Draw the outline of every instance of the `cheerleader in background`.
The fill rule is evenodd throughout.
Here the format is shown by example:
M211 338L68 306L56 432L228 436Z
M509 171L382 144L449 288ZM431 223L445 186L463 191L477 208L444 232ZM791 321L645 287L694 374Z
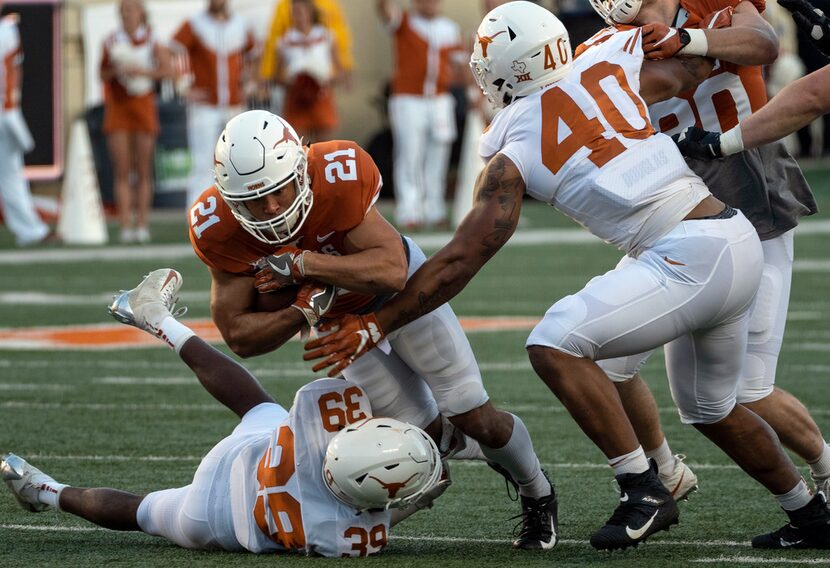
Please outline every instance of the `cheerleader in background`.
M319 14L312 0L292 0L292 15L293 25L279 41L277 79L285 86L286 94L283 116L307 142L318 142L330 139L339 122L333 91L334 84L346 78L330 30L320 24Z
M173 69L168 51L153 39L147 20L146 11L142 0L121 0L119 8L121 27L105 40L100 70L101 78L104 84L104 119L103 130L106 135L114 173L114 194L121 229L120 238L123 243L146 243L150 241L148 218L153 195L152 168L155 141L159 130L159 125L154 88L155 81L173 76Z

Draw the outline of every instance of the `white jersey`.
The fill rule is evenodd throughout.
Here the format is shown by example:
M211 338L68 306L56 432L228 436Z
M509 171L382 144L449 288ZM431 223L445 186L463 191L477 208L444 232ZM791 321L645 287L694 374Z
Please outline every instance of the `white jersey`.
M285 77L289 82L302 72L311 76L321 84L326 84L332 79L334 65L332 57L333 39L328 29L320 25L314 25L308 34L304 34L295 28L289 29L279 42L279 54L285 68Z
M640 29L615 34L605 42L590 47L575 60L570 74L544 90L515 101L497 115L481 139L480 154L486 161L501 152L517 166L527 187L527 193L536 199L551 204L600 238L635 256L673 229L709 193L692 172L670 138L655 132L648 118L645 103L639 95L639 74L643 59Z
M365 556L379 552L386 543L391 513L387 511L361 513L337 500L326 487L322 475L322 464L329 441L347 424L372 416L369 400L360 388L352 383L338 379L319 379L305 386L297 392L288 416L269 436L249 444L235 457L231 471L230 490L234 529L237 539L245 549L258 553L283 550L303 550L309 554L331 557L350 556Z

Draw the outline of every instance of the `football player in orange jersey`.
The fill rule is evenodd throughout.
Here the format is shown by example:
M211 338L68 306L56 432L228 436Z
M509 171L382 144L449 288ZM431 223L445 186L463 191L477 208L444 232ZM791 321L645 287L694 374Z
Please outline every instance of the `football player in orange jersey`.
M775 386L777 361L781 350L789 300L793 258L793 231L800 217L816 213L816 202L795 160L779 141L715 162L688 158L687 162L719 199L743 211L757 229L764 251L764 270L759 291L753 307L746 356L738 392L738 401L764 418L774 429L784 445L808 462L816 489L830 491L830 448L806 407L790 393ZM677 56L702 55L717 60L710 76L694 90L648 107L653 125L666 134L677 134L691 126L725 133L767 103L761 65L769 64L777 57L777 39L770 25L759 14L765 7L764 0L634 0L591 0L596 11L619 30L642 24L644 52L649 59L663 59ZM640 426L638 432L652 448L662 437L656 404L639 375L627 372L624 360L603 362L603 367L617 383L627 408L636 408ZM670 453L664 439L656 451L667 459ZM773 544L794 539L772 540Z
M266 552L293 551L327 557L366 556L377 553L387 544L388 529L443 491L448 483L439 481L443 465L436 445L423 431L397 420L373 418L367 396L355 385L343 380L324 379L313 381L298 391L289 410L278 404L246 369L202 340L177 319L174 306L183 279L175 269L158 269L149 274L135 289L117 294L109 310L119 322L143 329L175 350L210 394L240 418L232 432L213 447L199 465L190 485L138 495L114 489L75 487L62 484L12 453L0 458L0 476L23 508L35 513L54 508L113 530L138 531L165 538L186 549Z
M303 146L293 128L281 118L266 111L249 111L231 119L215 147L215 185L205 191L190 210L190 239L197 254L208 265L212 278L211 310L215 322L232 351L247 358L274 350L304 328L323 327L327 317L375 310L405 285L407 279L426 259L414 241L400 235L374 207L383 182L371 157L354 142L338 140ZM517 483L522 500L524 526L514 545L519 548L552 548L556 543L557 502L553 487L538 463L528 431L519 417L496 409L488 399L473 352L452 309L446 305L400 330L343 375L364 389L377 416L393 416L423 428L436 437L449 436L453 427L442 427L441 415L470 438L468 453L486 457ZM416 394L424 403L411 406L400 390Z

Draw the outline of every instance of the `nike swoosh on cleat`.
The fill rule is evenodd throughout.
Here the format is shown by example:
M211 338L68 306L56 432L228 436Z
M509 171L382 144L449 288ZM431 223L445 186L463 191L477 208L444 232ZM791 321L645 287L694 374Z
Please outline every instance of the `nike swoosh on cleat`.
M336 231L333 231L325 235L317 235L316 240L317 238L318 243L321 243L331 237L335 232Z
M171 270L161 288L163 288L172 280L176 280L178 279L177 272L172 270Z
M670 28L670 29L669 33L665 34L667 35L659 41L653 45L658 46L662 44L668 40L672 37L677 34L677 30L674 28Z
M629 497L626 492L620 497L620 501L624 503L629 501Z
M780 538L780 546L783 548L787 548L795 546L803 542L803 539L795 541L789 542L791 541L787 541L782 538Z
M633 540L638 540L642 538L651 526L656 517L659 513L659 510L654 513L654 514L642 527L636 530L626 526L626 535Z

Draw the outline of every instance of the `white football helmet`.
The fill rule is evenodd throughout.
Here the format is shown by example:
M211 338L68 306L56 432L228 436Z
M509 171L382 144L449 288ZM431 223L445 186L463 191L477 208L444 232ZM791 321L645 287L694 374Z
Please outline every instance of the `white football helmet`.
M313 203L313 196L307 171L307 156L300 137L284 119L267 111L253 110L239 114L228 122L215 147L214 166L214 177L216 186L235 217L246 230L259 240L267 244L278 245L290 242L301 228ZM296 193L293 203L282 213L270 219L260 220L253 216L247 206L247 202L263 197L293 182Z
M402 507L416 500L435 486L443 472L439 451L431 437L418 427L391 418L369 418L347 426L330 441L323 463L323 478L328 488L337 499L359 510L397 508Z
M642 5L642 0L589 0L593 8L610 26L616 23L623 24L627 24L633 21L637 16Z
M503 108L515 99L541 89L565 76L572 68L572 56L568 33L561 21L550 11L536 4L525 1L516 1L504 4L489 12L484 18L478 28L470 63L476 81L492 106L497 109Z

